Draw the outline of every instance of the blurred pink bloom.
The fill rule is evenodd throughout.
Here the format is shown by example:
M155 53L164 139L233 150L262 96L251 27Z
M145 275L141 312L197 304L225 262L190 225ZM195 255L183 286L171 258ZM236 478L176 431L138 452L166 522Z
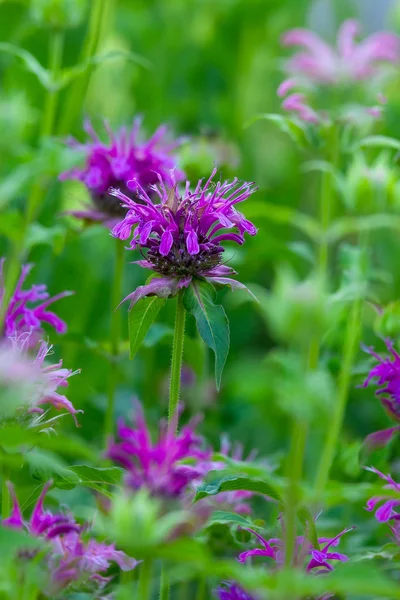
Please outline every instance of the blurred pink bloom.
M330 46L315 33L305 29L296 29L290 30L283 35L282 42L284 46L297 46L303 49L295 54L289 62L288 70L295 75L301 75L314 82L325 84L337 83L345 79L350 80L365 80L378 73L381 63L397 63L400 58L400 38L392 32L377 32L358 44L354 39L360 34L360 24L354 20L346 20L341 26L338 31L336 48Z
M400 38L392 32L377 32L358 44L355 39L360 32L360 26L356 20L346 20L341 26L338 32L336 47L331 47L315 33L306 29L295 29L287 31L282 38L282 45L290 47L295 46L300 48L287 63L287 70L290 76L279 87L277 93L282 99L290 92L282 104L283 110L296 113L301 120L311 123L317 123L326 119L326 115L310 107L310 101L305 94L295 91L297 88L308 90L316 86L337 86L345 84L352 86L358 82L369 82L382 74L385 65L396 64L400 61ZM386 101L381 92L376 97L377 104L373 106L357 106L356 110L375 119L381 118L382 106ZM355 118L350 111L349 116Z
M400 514L393 510L400 506L400 484L394 481L394 480L390 475L386 475L373 467L365 467L365 469L376 474L388 483L382 488L388 491L387 495L375 496L368 500L366 507L368 511L375 511L375 516L378 521L383 522L387 522L391 520L400 520ZM399 497L390 498L390 491ZM379 508L376 507L380 504Z
M13 485L8 482L8 486L12 500L12 508L11 515L7 518L3 518L1 523L3 527L19 530L25 530L32 536L44 539L49 542L49 551L46 558L52 590L56 592L70 584L85 579L94 582L97 588L96 593L100 592L111 578L102 576L110 567L112 563L116 563L122 570L126 571L134 569L138 563L135 559L128 557L124 552L116 550L114 544L107 544L94 539L84 540L83 535L87 528L79 525L72 516L61 513L54 514L44 509L44 499L52 483L50 480L44 487L28 521L24 519ZM36 554L34 550L32 554L27 554L26 558L34 558ZM22 557L26 556L22 552Z
M74 292L65 291L55 296L50 297L47 291L47 286L43 284L34 285L28 290L23 289L22 287L33 265L31 264L22 265L20 277L9 301L5 315L5 320L3 336L10 337L28 331L33 331L36 335L30 336L30 342L34 345L41 336L43 332L42 327L42 323L46 323L53 327L60 334L65 333L67 329L66 323L59 318L55 313L48 310L49 305L64 297L71 295ZM0 306L3 301L5 292L3 276L5 258L0 259L0 260Z

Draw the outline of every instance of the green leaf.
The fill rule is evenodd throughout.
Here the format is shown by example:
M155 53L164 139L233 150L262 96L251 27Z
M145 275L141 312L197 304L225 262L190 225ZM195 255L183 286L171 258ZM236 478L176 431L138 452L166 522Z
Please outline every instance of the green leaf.
M388 148L400 151L400 141L396 139L387 136L381 135L377 135L373 136L369 136L365 138L359 143L359 147L363 148L367 147L382 148Z
M196 502L206 497L215 495L223 492L234 491L248 491L262 494L272 498L282 504L282 499L280 494L275 487L264 480L251 478L242 476L226 476L223 471L215 471L211 473L216 477L213 481L203 483L198 489L194 501Z
M47 245L51 247L56 255L59 255L63 250L66 237L66 229L61 225L55 225L49 228L44 226L39 223L32 223L29 227L26 236L24 246L27 251L38 245Z
M37 537L33 537L22 531L0 527L0 552L3 560L12 559L18 550L26 550L32 548L39 549L45 546L45 541Z
M93 467L85 465L76 465L67 469L62 474L62 478L59 478L55 483L56 487L60 488L69 489L78 485L83 485L107 495L107 487L110 486L119 485L121 482L123 470L117 467L104 467L106 468Z
M266 113L255 116L244 125L247 127L259 120L266 120L273 123L284 133L290 136L293 141L302 148L305 148L310 145L310 141L308 137L307 131L304 125L299 123L288 117L278 114Z
M144 298L139 302L130 310L128 319L130 347L130 359L133 359L145 338L147 333L165 302L165 299L155 296Z
M218 510L213 512L209 521L208 520L208 525L217 524L237 525L239 527L253 527L253 524L247 519L237 514L225 511Z
M327 239L329 243L335 243L342 238L357 233L373 231L380 229L392 229L398 231L400 230L400 217L392 214L376 214L357 217L344 217L336 220L328 230L327 233Z
M52 80L50 72L44 68L34 56L29 52L12 44L3 41L0 45L0 50L19 58L24 62L26 69L36 76L40 83L47 89L54 92L54 84Z
M305 530L306 537L311 543L313 547L318 550L320 549L315 523L315 519L312 514L308 507L304 506L298 510L298 517L302 524Z
M195 317L198 331L203 340L215 353L215 376L217 389L219 390L221 381L222 373L229 351L229 325L227 317L223 307L219 305L215 305L213 301L215 294L213 286L205 282L194 280L184 294L183 301L185 309Z

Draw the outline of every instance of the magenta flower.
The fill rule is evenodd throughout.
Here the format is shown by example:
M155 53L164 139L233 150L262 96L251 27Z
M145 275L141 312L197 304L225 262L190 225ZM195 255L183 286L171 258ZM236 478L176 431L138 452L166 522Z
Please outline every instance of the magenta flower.
M371 498L367 503L366 509L371 512L375 510L375 517L380 522L387 522L394 519L396 521L400 519L400 514L393 510L400 505L400 484L396 483L392 477L384 474L373 467L365 467L365 469L376 474L388 483L382 488L389 491L386 495L378 496ZM394 492L399 497L395 498L390 498L390 492ZM376 507L380 504L379 508Z
M254 596L251 596L241 588L238 584L231 582L227 582L222 584L224 586L217 589L216 592L218 595L219 600L256 600Z
M338 33L336 48L330 46L315 33L305 29L293 29L285 33L282 39L283 46L296 46L302 48L289 61L287 65L289 76L278 89L278 96L283 97L287 96L282 105L285 110L296 113L301 120L314 123L326 120L327 114L313 108L309 97L311 92L318 87L334 87L342 91L347 90L343 98L349 97L349 89L354 92L357 82L363 82L364 88L362 96L364 101L366 84L370 85L382 75L386 64L397 64L400 58L400 38L395 34L388 32L375 33L358 44L355 40L360 31L360 24L354 20L347 20L341 26ZM373 117L380 117L381 105L385 101L383 96L378 92L374 94L379 105L363 107L365 111Z
M8 339L0 345L0 386L3 391L9 390L15 397L9 399L10 411L14 406L16 410L23 409L30 413L44 414L43 405L51 405L57 410L64 409L72 415L77 426L76 414L84 412L74 408L73 404L62 394L57 390L67 387L69 377L79 373L79 370L73 371L62 367L62 360L55 364L47 364L46 360L52 351L52 347L43 341L39 342L39 347L34 358L30 355L32 344L30 340L35 331L31 331Z
M20 334L27 331L34 331L35 335L31 336L30 340L33 345L39 340L43 332L42 327L42 323L46 323L53 327L57 333L62 334L66 332L68 326L54 313L47 310L49 305L60 299L72 294L72 292L66 291L52 297L49 296L46 285L42 284L34 285L28 290L21 289L33 265L28 264L22 266L20 277L10 300L5 314L5 318L3 336L7 338ZM5 259L3 257L0 261L0 305L3 301L5 292L3 277L3 272ZM31 305L40 302L35 307Z
M171 189L167 189L168 183L159 178L159 185L151 188L158 196L160 201L155 203L138 181L133 183L137 186L140 203L131 199L117 189L110 192L121 200L123 205L128 211L125 217L112 231L113 236L125 240L132 236L129 248L147 251L145 260L137 261L140 266L153 270L159 277L154 278L149 284L139 287L124 300L131 300L131 307L142 298L148 295L156 295L164 298L175 295L178 290L189 286L193 278L202 278L212 283L223 285L230 285L233 289L245 287L229 277L235 272L229 267L222 264L223 241L232 241L239 244L244 244L244 232L255 235L257 231L254 225L235 209L235 205L247 199L256 189L252 183L239 183L237 179L230 182L218 182L212 186L212 180L216 173L215 168L205 185L201 180L194 191L190 191L190 185L188 181L182 196L178 191L176 183Z
M173 153L183 140L169 141L169 132L166 126L159 127L152 137L145 141L140 141L143 137L140 131L141 127L141 119L136 118L130 131L124 127L114 133L105 121L104 125L109 137L108 143L103 143L98 137L89 120L85 121L84 128L90 139L87 143L83 144L73 139L69 139L67 143L73 148L85 152L85 166L81 168L75 168L60 175L60 180L75 179L83 182L91 195L93 206L84 211L72 212L74 216L92 221L103 223L108 227L112 227L118 219L126 214L126 210L115 197L109 194L109 188L113 187L128 192L127 180L135 180L149 193L151 186L158 182L157 174L161 175L167 185L174 185L169 171L174 170L176 180L182 180L185 174L176 167L176 157ZM129 188L136 192L136 188Z
M195 422L191 423L182 428L179 434L175 434L175 426L167 427L165 423L161 423L158 442L153 443L141 406L137 405L134 428L128 427L122 420L118 426L118 433L119 441L112 441L107 451L107 457L126 469L126 485L135 490L145 487L154 495L165 497L182 497L192 482L199 478L202 473L201 467L196 464L209 459L209 452L202 449L202 438L195 434Z
M400 422L400 356L395 350L393 344L389 339L385 341L389 353L389 357L382 357L376 353L372 348L364 347L364 350L375 358L379 362L371 370L361 387L367 387L373 379L377 379L376 384L379 388L375 394L381 397L381 402L391 417Z
M340 553L331 551L331 546L336 547L339 543L341 536L355 528L352 527L344 530L333 538L319 538L318 542L323 545L320 549L312 547L310 542L303 536L298 536L296 540L297 555L296 560L297 562L310 555L311 557L305 567L306 573L314 570L318 573L326 573L332 571L334 567L327 561L335 561L346 562L348 557ZM283 566L284 560L284 541L278 538L272 538L266 541L261 535L250 529L246 529L256 536L261 543L262 547L249 550L241 553L238 558L239 562L243 563L248 559L254 556L262 556L270 558L274 561L277 567Z
M12 484L8 483L12 501L12 511L10 517L2 520L2 527L20 530L25 530L32 536L44 539L49 542L49 551L46 560L53 593L72 583L85 579L96 583L99 592L110 579L101 575L108 570L112 563L116 563L122 570L132 570L138 563L124 553L116 550L114 546L92 539L84 541L85 528L77 524L72 516L59 513L55 514L44 510L44 500L52 482L47 482L33 510L29 521L25 521ZM28 556L33 558L35 554Z

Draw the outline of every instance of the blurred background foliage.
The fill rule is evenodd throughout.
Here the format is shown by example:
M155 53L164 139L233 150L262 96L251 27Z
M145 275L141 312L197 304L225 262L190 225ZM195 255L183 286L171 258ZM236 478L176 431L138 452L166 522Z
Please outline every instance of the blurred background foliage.
M281 80L285 52L280 45L280 35L290 27L311 26L332 40L343 17L357 16L367 33L386 27L400 31L400 3L388 0L320 0L91 0L29 0L0 2L0 209L1 252L8 253L21 227L21 210L34 185L40 180L38 221L27 233L29 260L37 264L30 281L47 283L51 294L67 289L76 291L74 296L59 303L56 310L69 324L69 334L52 340L66 367L82 369L82 374L71 379L69 397L76 407L84 409L79 434L101 449L109 362L110 290L114 251L113 240L101 226L85 227L62 213L85 202L84 187L74 182L58 182L58 174L76 159L61 143L68 134L83 140L82 121L88 115L99 129L105 116L114 127L130 122L135 115L142 114L149 134L161 123L169 123L177 134L189 136L191 144L185 146L180 159L192 179L207 175L215 162L221 167L223 177L235 176L258 183L259 191L242 209L259 228L259 234L231 253L231 264L239 271L239 278L259 295L260 306L249 304L240 294L220 296L229 314L232 343L220 393L216 393L212 373L212 360L197 339L193 323L189 321L183 400L191 413L205 414L204 432L216 446L222 431L263 456L286 452L288 414L304 401L301 366L266 356L282 339L277 321L286 315L276 314L267 302L277 270L290 263L294 280L304 278L313 264L311 244L296 220L296 212L279 212L283 206L311 215L318 213L320 174L301 169L305 159L315 158L297 149L293 141L268 120L246 125L258 113L281 112L276 90ZM133 395L141 398L153 422L166 413L173 303L167 303L136 359L129 361L127 351L119 363L117 415L129 414ZM361 475L355 459L363 436L387 425L387 418L372 391L354 387L362 382L368 358L359 351L341 450L333 471L350 480ZM376 275L372 283L374 298L382 305L399 296L400 285L398 230L375 230L369 238L370 262ZM310 459L318 453L329 413L331 382L325 373L311 383L313 403L325 405L308 449ZM388 92L388 108L379 133L400 138L400 106L397 81ZM335 327L332 348L322 359L335 376L339 367L335 347L341 342L346 317L343 313ZM144 281L146 273L129 263L135 257L126 252L125 293ZM50 137L42 120L50 86L57 98ZM350 204L364 206L366 182L352 179ZM336 289L342 276L338 253L332 255L329 289ZM364 341L375 344L374 310L366 308ZM97 39L91 29L98 4L104 8ZM360 169L376 159L376 150L365 150ZM39 68L55 68L57 77L50 82ZM337 200L336 217L345 216L349 207ZM54 65L54 39L58 39L61 65ZM16 47L30 53L40 65L16 52ZM63 427L74 436L73 423L63 418ZM288 384L282 391L277 373L282 371ZM392 210L399 211L399 199L395 193ZM290 294L281 284L282 303ZM122 308L127 339L126 307Z

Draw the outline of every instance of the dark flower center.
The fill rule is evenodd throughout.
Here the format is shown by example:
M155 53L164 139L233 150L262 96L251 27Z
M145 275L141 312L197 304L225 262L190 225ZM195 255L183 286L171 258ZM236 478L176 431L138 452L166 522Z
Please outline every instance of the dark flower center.
M154 249L150 248L147 254L147 260L152 263L154 270L162 275L169 277L177 277L201 275L206 273L221 262L221 255L224 250L220 245L212 243L209 239L204 236L199 237L200 250L198 254L192 255L187 251L185 235L182 231L179 236L179 240L175 240L170 252L167 256L162 256L159 252L159 242L154 239ZM152 244L152 240L148 241Z

